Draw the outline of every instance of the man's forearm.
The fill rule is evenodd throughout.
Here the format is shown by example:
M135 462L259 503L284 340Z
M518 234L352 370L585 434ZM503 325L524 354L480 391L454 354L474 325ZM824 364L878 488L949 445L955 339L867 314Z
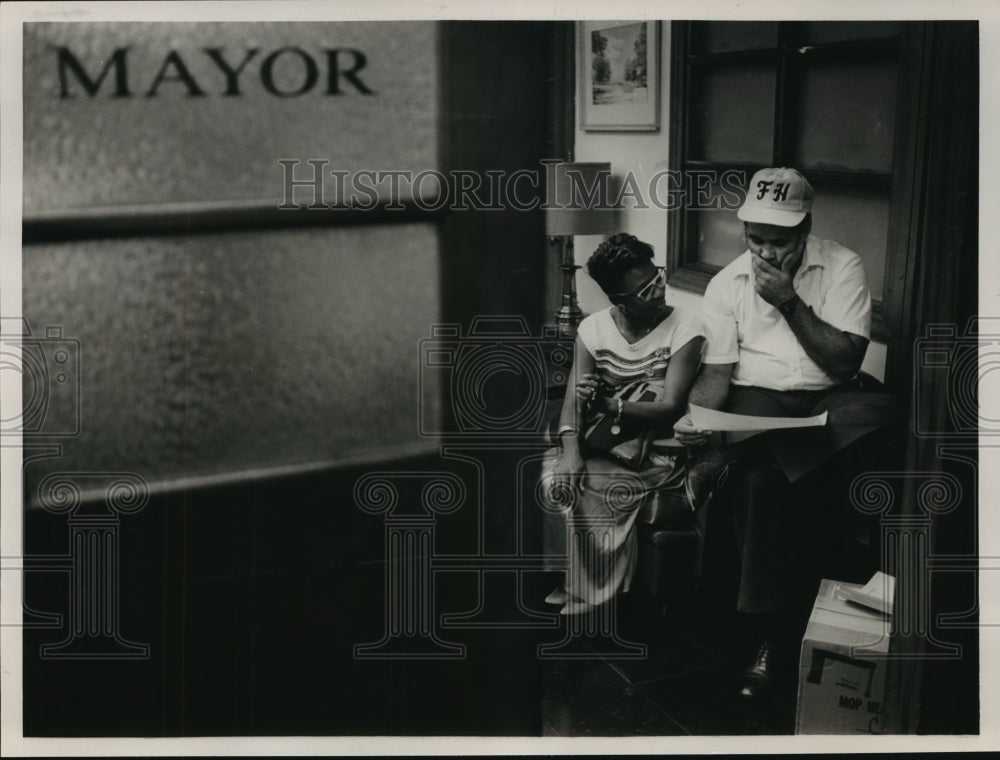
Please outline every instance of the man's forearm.
M794 300L781 311L783 315L807 355L822 369L831 376L842 381L850 380L857 373L865 354L847 334L820 319L797 295Z
M733 365L720 365L704 364L694 386L689 395L688 403L712 409L722 409L728 397L730 381Z

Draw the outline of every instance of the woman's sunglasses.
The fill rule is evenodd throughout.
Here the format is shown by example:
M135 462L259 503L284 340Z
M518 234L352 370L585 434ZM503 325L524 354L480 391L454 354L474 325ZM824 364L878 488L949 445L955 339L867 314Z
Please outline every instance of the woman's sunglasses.
M662 266L657 268L657 273L649 280L641 286L635 292L627 293L617 293L609 295L616 298L635 298L641 301L648 301L655 292L666 285L665 269Z

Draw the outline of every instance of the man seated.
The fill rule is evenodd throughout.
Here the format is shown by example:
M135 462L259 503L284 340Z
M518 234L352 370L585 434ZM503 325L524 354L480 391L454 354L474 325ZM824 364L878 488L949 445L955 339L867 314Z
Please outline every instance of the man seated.
M740 556L740 577L737 607L762 643L741 687L743 697L753 698L773 680L776 659L793 664L799 620L803 621L821 572L830 567L816 567L815 558L835 558L842 550L850 507L847 491L863 444L876 431L889 429L899 417L897 402L885 394L860 391L857 378L869 341L872 301L860 256L836 243L811 236L813 188L794 168L768 168L755 173L737 217L743 221L747 250L711 279L702 302L708 348L689 403L746 415L798 417L829 413L826 426L745 435L729 434L721 446L719 434L694 428L688 415L675 425L675 434L684 445L702 447L701 461L689 471L687 494L695 509L725 480L712 508L730 508ZM810 581L798 589L795 581Z

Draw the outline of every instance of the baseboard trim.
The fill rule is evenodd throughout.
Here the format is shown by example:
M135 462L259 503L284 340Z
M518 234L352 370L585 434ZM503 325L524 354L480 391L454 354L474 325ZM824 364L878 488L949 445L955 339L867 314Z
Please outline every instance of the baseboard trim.
M404 460L435 455L440 452L441 440L434 439L420 442L364 451L354 455L303 463L258 467L219 473L173 477L146 482L149 496L160 496L179 492L249 484L279 479L325 473L355 468L370 467L375 468ZM104 500L106 495L103 488L81 489L80 502L85 504ZM37 498L29 500L28 507L34 509L43 509Z

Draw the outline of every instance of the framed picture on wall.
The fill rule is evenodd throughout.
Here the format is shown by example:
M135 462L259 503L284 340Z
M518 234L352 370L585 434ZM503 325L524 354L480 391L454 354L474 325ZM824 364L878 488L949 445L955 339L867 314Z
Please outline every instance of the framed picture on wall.
M585 21L577 23L577 77L579 85L580 125L585 131L657 131L659 127L659 90L660 22L648 21Z

